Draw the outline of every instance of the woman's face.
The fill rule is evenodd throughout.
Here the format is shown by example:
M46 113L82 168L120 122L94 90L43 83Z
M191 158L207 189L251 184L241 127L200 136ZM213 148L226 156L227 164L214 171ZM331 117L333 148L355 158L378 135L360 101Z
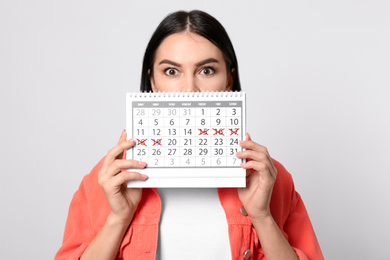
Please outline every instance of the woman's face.
M153 75L150 75L152 90L155 92L175 92L192 91L196 92L201 91L229 91L232 89L233 81L232 73L227 71L226 64L222 51L207 39L197 34L186 31L173 34L165 38L161 43L156 52L155 59L153 66Z

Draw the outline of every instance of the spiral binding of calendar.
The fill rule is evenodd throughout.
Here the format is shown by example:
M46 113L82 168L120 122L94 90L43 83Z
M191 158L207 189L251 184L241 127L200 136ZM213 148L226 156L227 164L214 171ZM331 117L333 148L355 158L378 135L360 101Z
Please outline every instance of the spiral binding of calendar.
M220 91L218 92L137 92L129 93L130 97L139 98L154 98L167 97L178 98L197 97L214 97L218 98L227 97L242 97L244 94L244 92L234 92L224 91Z

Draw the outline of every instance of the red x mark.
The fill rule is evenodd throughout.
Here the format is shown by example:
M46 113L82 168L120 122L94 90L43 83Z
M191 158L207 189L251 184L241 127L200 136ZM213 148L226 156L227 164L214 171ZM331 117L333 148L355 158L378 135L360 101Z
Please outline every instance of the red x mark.
M157 141L153 139L151 139L154 143L153 142L153 147L156 143L157 144L161 146L162 145L161 142L162 139L157 139Z
M240 129L238 128L237 127L235 131L231 129L229 129L231 132L230 136L231 135L235 134L238 135L237 131Z
M138 140L138 144L136 145L142 145L147 146L145 143L145 141L148 139L140 139L142 140L136 139Z
M218 135L223 135L224 137L223 130L226 128L222 128L219 130L213 128L214 131L215 129L215 133L212 135L220 134Z
M208 133L207 133L209 129L205 129L204 131L201 129L197 129L200 131L199 135L208 135Z

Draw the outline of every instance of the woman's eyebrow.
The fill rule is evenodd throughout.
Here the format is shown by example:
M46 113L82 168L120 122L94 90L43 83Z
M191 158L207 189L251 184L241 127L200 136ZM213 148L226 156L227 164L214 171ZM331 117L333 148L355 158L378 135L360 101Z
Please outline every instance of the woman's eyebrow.
M165 60L162 60L159 64L159 65L163 64L167 64L172 65L177 67L181 67L181 65L172 61L164 59Z
M218 63L219 61L213 58L209 58L209 59L204 60L197 63L196 66L200 66L210 63Z
M201 66L205 64L212 63L216 63L220 62L218 60L213 58L210 58L199 62L194 65L199 66ZM177 67L181 67L181 65L177 63L170 60L165 59L161 61L160 60L159 65L163 64L167 64L172 65Z

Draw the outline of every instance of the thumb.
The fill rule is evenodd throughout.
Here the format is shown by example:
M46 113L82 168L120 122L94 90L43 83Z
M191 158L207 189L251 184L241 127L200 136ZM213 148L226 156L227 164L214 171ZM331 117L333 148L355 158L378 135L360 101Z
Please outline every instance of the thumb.
M248 132L245 137L246 142L247 141L251 141L252 140L250 135ZM255 172L255 170L253 169L249 169L249 171L251 174ZM246 162L252 161L252 159L250 158L246 158Z
M251 138L249 133L246 133L245 137L245 141L251 141ZM245 160L249 161L252 159L248 158Z
M124 129L121 134L120 138L118 142L118 144L126 140L127 134L125 129Z

